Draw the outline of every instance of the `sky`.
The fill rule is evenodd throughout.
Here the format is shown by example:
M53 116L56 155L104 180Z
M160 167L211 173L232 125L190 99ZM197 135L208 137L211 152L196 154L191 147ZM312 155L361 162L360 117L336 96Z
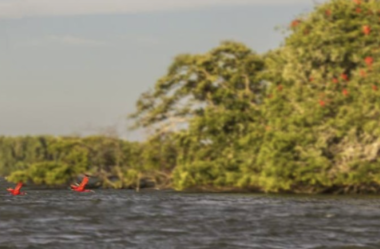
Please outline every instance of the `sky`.
M141 140L146 135L145 131L127 131L127 115L135 110L135 102L143 92L153 87L157 79L163 76L175 56L182 53L203 53L217 46L223 40L241 41L260 54L280 46L284 36L274 27L286 25L298 15L311 10L314 5L313 0L103 0L0 0L0 135L14 136L19 135L86 135L116 130L121 137L131 140Z

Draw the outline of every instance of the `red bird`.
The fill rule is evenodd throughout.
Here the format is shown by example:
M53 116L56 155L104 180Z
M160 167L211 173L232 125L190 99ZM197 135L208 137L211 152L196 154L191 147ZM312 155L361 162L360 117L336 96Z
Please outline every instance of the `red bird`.
M360 70L360 73L362 77L366 77L366 72L364 70Z
M298 26L299 25L301 21L297 19L295 21L294 19L291 23L291 27L293 27L293 28Z
M23 184L24 183L20 182L16 185L15 189L9 188L6 190L9 192L13 195L24 195L27 193L23 192L20 192L21 188L22 188Z
M88 183L89 179L87 176L85 176L82 181L80 185L71 185L71 189L74 191L81 192L91 192L91 190L89 190L85 189L86 184Z
M369 68L370 67L371 67L373 63L374 60L372 59L374 58L369 56L365 58L365 62Z
M347 89L343 89L342 94L343 92L343 95L347 96L348 94L348 90Z
M371 29L368 25L364 25L366 26L363 26L363 32L365 35L369 35L371 31Z

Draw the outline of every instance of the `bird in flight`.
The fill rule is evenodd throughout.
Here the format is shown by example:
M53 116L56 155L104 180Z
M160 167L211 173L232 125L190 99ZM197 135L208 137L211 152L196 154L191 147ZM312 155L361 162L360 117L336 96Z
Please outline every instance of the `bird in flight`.
M91 190L85 189L86 184L88 183L89 179L87 175L86 174L82 181L79 185L77 184L75 185L71 185L71 189L74 191L81 192L92 192Z
M21 188L22 188L23 184L24 183L20 182L16 185L15 189L9 188L7 190L10 194L15 195L24 195L27 193L23 192L20 192Z

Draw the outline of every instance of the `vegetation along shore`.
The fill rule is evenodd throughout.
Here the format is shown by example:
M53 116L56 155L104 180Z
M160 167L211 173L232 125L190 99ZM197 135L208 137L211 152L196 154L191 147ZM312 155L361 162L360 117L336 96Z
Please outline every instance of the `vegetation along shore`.
M145 142L132 142L105 136L73 137L34 136L0 137L0 175L12 182L22 181L37 185L62 186L74 181L78 175L85 173L99 179L99 186L110 188L132 188L155 187L160 189L222 191L253 191L273 193L379 193L380 189L380 26L380 0L333 0L315 6L312 12L301 15L286 27L287 36L281 46L264 54L258 54L244 44L233 41L225 41L205 54L182 54L177 56L167 70L150 91L143 93L136 104L136 112L128 117L135 122L133 128L146 128L154 131Z

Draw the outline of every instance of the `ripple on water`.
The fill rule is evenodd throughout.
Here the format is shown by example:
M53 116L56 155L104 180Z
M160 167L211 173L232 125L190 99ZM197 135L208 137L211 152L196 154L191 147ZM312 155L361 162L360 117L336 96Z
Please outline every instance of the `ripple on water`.
M90 248L153 248L157 249L182 248L190 249L217 248L250 248L307 249L380 248L380 197L321 197L275 196L240 194L192 194L164 192L144 192L100 190L90 194L80 194L67 191L34 191L30 190L27 197L15 197L3 194L0 198L0 248L70 248L75 246L75 249Z

